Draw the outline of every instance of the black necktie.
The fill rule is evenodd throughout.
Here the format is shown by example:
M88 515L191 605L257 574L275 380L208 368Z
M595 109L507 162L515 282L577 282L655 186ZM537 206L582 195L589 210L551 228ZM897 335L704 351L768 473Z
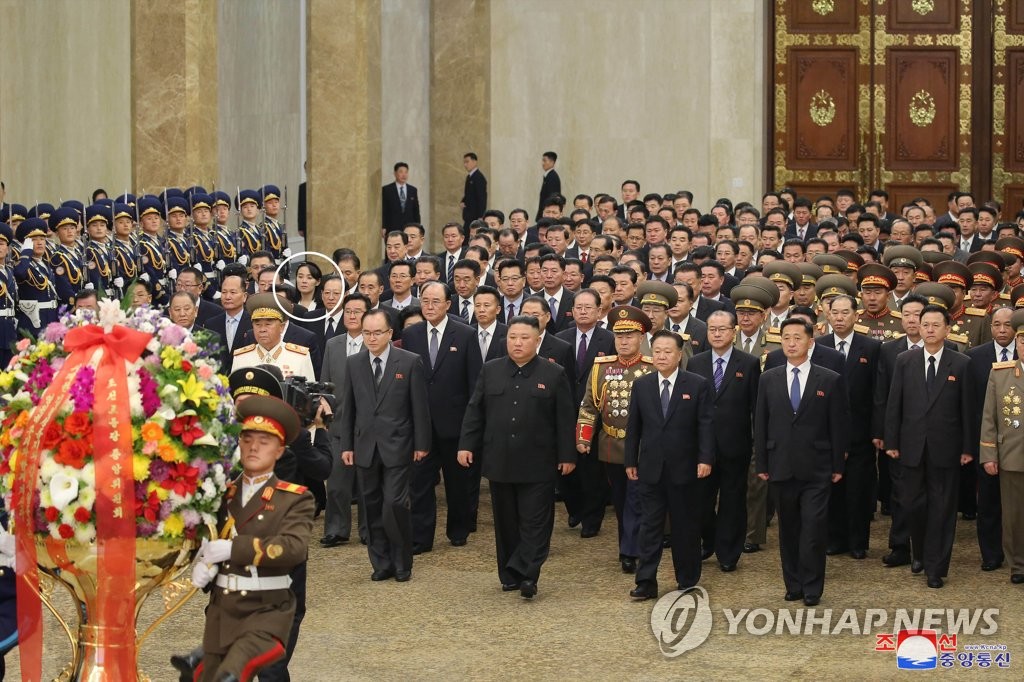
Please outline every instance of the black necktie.
M929 394L933 393L936 377L936 363L935 356L928 357L929 364L927 372L927 377L926 381Z
M335 322L334 318L329 318L328 323L326 338L329 339L333 337L335 332Z
M373 363L374 361L374 380L377 387L380 385L382 377L382 362L379 357L375 357Z

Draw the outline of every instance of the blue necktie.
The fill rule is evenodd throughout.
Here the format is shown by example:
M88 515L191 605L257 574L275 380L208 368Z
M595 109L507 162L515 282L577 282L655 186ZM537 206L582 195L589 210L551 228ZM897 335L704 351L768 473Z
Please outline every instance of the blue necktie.
M662 380L663 387L661 394L661 405L664 417L666 417L669 409L670 397L669 387L670 383L667 379Z
M1001 352L1001 361L1005 363L1008 359L1008 350L1004 347Z
M791 403L794 413L797 411L800 403L800 395L799 368L793 368L792 372L793 374L793 378L791 386L790 395Z
M723 369L724 359L719 357L716 361L716 368L713 377L716 390L717 392L720 388L724 378L724 371Z

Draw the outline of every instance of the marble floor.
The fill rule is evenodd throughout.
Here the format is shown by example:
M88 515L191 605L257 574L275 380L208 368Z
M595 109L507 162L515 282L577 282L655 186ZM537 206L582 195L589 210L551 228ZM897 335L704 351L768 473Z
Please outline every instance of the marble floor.
M769 528L769 543L763 551L743 556L737 571L725 575L713 560L704 563L702 585L709 594L714 624L704 644L673 659L663 656L651 631L650 618L655 602L632 603L627 596L633 581L618 569L614 517L609 507L604 528L596 538L584 540L567 527L565 511L559 504L550 557L543 570L537 598L527 603L516 593L501 593L494 564L493 527L485 492L479 530L465 547L454 548L443 538L443 520L434 551L416 558L411 582L372 582L365 547L357 543L327 550L318 545L323 523L318 520L310 553L308 611L291 668L293 681L462 679L599 680L688 678L735 679L742 677L820 679L876 679L896 673L896 654L876 651L874 634L751 635L744 624L732 635L723 609L798 609L799 603L784 603L775 526ZM1011 654L1010 670L957 669L958 675L1009 674L1020 680L1024 653L1024 586L1010 585L1008 569L982 573L973 522L959 522L950 576L943 590L928 590L923 576L912 576L908 567L887 570L880 562L889 520L881 516L874 526L868 560L858 562L846 556L828 558L826 590L817 615L831 608L830 622L837 624L842 609L855 608L862 622L865 609L887 609L889 626L873 632L890 631L895 609L999 609L996 635L961 635L957 645L1003 644ZM177 679L167 662L170 653L186 651L200 642L205 599L200 595L166 621L141 649L141 668L156 681ZM68 645L52 617L46 616L44 678L55 676L69 656ZM674 586L667 554L660 573L662 594ZM9 676L18 680L18 650L7 656ZM149 603L140 621L147 625L156 615L157 603ZM754 624L764 626L763 614Z

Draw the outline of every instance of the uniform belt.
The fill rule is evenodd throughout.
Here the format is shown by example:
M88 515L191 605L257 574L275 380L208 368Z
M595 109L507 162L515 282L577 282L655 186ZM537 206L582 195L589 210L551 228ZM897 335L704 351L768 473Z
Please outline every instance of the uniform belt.
M605 433L612 437L619 439L624 439L626 434L625 429L612 427L606 424L602 423L602 428Z
M207 279L216 279L218 273L214 272L206 272L205 275Z
M0 309L0 318L13 317L16 315L14 309Z
M52 309L57 307L56 301L48 301L44 302L37 302L37 308L41 310Z
M217 586L233 591L262 591L288 589L293 580L288 575L264 577L249 577L232 574L217 574L215 581Z

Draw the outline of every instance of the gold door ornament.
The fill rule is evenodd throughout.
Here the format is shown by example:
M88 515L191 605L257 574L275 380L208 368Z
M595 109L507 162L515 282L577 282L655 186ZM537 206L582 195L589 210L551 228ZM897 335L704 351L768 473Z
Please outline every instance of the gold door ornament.
M936 113L935 101L931 94L922 89L917 92L911 99L908 108L910 118L913 124L919 127L926 127L932 123L935 117Z
M814 0L811 4L813 11L822 16L826 16L834 11L835 7L835 3L834 0Z
M836 113L836 107L834 99L826 90L822 89L812 96L809 107L809 113L812 120L816 125L823 127L827 126L834 120Z
M911 8L920 15L925 16L935 9L935 0L913 0L911 4Z

